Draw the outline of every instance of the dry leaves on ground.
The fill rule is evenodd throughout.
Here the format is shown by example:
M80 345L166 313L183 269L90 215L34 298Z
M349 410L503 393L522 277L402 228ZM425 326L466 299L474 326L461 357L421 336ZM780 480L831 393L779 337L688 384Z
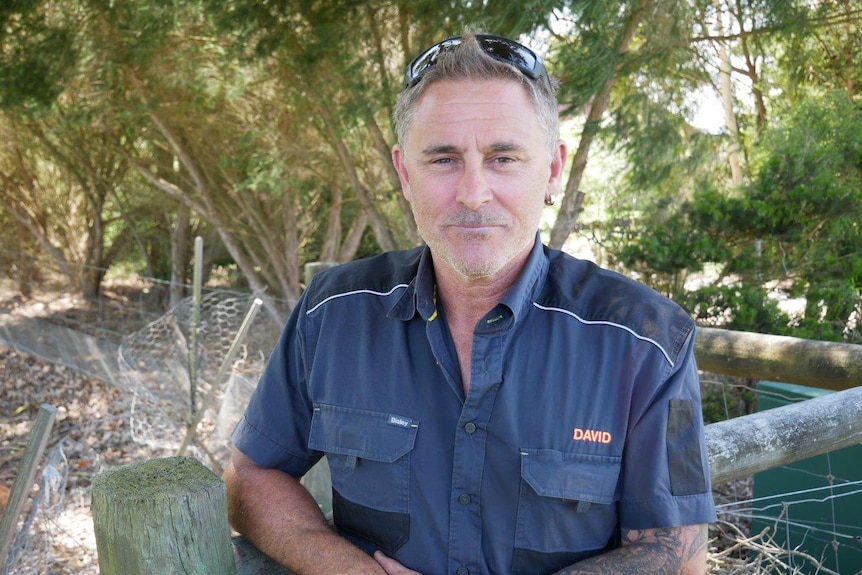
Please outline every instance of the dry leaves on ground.
M0 455L0 493L11 488L20 465L39 406L45 402L58 408L44 459L62 452L65 488L61 494L54 493L50 512L40 513L33 522L24 547L18 542L19 557L13 572L20 575L41 574L98 574L92 522L89 510L89 487L94 476L103 469L151 457L147 448L133 442L129 432L129 413L130 399L118 388L61 366L43 361L35 357L0 347Z

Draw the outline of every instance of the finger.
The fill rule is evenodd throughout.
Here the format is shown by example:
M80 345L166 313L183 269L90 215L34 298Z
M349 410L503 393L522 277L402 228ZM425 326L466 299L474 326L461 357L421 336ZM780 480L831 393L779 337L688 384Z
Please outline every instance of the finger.
M381 566L388 575L420 575L419 573L406 568L396 560L389 557L379 550L374 553L374 558Z

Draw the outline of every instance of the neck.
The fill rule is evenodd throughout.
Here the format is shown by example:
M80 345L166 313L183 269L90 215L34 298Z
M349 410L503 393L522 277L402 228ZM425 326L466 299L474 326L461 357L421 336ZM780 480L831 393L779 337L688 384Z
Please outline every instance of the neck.
M438 297L445 311L446 321L453 339L460 368L464 393L468 394L470 386L471 356L473 333L477 324L502 298L516 280L523 267L523 263L511 267L508 273L499 274L491 278L466 278L444 265L435 267Z
M448 321L468 326L471 332L477 322L500 301L517 279L523 269L524 261L520 265L512 266L492 277L465 277L445 265L435 265L435 270L438 295L445 309Z

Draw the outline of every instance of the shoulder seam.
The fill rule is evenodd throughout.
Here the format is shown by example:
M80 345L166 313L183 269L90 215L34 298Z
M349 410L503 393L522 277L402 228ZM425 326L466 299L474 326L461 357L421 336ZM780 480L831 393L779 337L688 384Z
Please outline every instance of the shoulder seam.
M399 289L407 288L410 284L405 284L397 284L388 291L384 292L367 289L362 289L331 295L320 302L313 307L306 311L306 315L309 315L325 304L335 299L360 294L370 294L380 296L385 296L390 295Z
M544 306L536 302L532 302L535 307L544 311L558 312L572 317L585 325L604 325L619 328L629 333L637 339L650 343L660 351L672 369L675 365L668 353L660 343L648 337L639 334L627 326L614 322L603 320L586 320L575 313L565 309L554 307Z

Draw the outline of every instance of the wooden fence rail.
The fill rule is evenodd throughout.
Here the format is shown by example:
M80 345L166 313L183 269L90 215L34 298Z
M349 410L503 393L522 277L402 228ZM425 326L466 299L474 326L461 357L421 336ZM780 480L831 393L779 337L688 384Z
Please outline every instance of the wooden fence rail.
M831 451L862 443L862 386L825 395L780 407L707 425L705 433L712 478L714 484L749 476L757 472L778 467Z
M695 354L699 369L707 372L761 380L769 380L835 390L848 389L862 385L862 345L809 340L791 337L699 327L695 344Z

